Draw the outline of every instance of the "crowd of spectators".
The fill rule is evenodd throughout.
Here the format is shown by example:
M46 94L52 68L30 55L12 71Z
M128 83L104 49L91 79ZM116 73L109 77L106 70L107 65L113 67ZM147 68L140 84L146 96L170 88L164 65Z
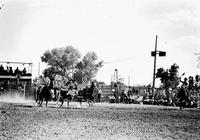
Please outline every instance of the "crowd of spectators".
M180 108L189 107L195 107L200 108L200 76L196 75L194 78L193 76L185 77L182 81L180 77L180 85L175 88L165 88L161 87L156 89L155 90L154 94L152 94L152 88L150 85L145 89L143 93L138 94L138 91L129 87L128 90L124 90L118 91L118 101L117 98L116 90L113 89L113 93L111 97L110 95L109 98L111 103L115 102L120 103L137 103L138 97L142 97L142 102L145 104L163 105L176 106L180 106Z
M155 93L154 94L154 103L157 104L170 105L175 106L179 106L181 102L184 102L185 104L184 106L192 107L196 107L200 108L200 78L197 74L194 78L193 76L185 77L182 81L180 77L180 83L178 87L174 88L161 88L157 89Z
M137 102L134 100L140 96L139 94L139 90L134 88L134 87L129 86L127 90L124 90L124 89L120 91L113 88L112 91L112 95L109 96L109 102L112 103L130 103L128 104L133 103Z
M16 75L21 74L19 75L24 75L28 74L26 68L25 68L22 70L21 70L17 67L14 71L13 68L8 66L5 68L4 68L2 64L0 67L0 75Z

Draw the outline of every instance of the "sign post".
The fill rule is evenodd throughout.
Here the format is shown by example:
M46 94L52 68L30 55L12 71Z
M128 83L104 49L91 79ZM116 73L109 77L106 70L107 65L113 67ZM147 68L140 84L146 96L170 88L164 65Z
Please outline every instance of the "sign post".
M156 57L158 53L160 57L166 56L166 52L162 51L157 51L157 40L158 36L156 34L155 47L155 51L153 51L151 52L151 56L155 57L154 58L154 62L153 75L153 79L152 92L152 98L153 98L155 86L155 80L156 66L156 59L158 57Z

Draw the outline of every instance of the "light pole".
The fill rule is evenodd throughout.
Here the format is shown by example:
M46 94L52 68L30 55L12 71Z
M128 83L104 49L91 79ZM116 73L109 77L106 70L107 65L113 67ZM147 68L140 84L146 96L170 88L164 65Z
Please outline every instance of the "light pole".
M152 98L153 98L155 86L155 79L156 65L156 60L157 56L156 58L157 54L159 54L159 56L163 57L161 56L166 56L166 52L162 51L157 51L157 41L158 35L156 35L155 46L155 51L153 51L151 52L151 56L155 57L154 58L154 62L153 75L153 79L152 92Z
M115 73L114 71L116 78L115 88L116 94L116 101L119 102L119 86L118 79L119 81L118 76L118 71L119 70L115 69Z
M130 76L128 76L128 88L130 85Z

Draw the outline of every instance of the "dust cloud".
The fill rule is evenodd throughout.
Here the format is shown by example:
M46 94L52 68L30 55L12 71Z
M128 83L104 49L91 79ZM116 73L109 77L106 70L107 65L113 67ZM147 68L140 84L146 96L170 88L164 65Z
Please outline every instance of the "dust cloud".
M5 93L1 95L0 96L0 102L14 103L18 103L27 104L33 103L33 100L27 99L24 98L26 97L22 94L17 93L19 92L13 92L9 93Z

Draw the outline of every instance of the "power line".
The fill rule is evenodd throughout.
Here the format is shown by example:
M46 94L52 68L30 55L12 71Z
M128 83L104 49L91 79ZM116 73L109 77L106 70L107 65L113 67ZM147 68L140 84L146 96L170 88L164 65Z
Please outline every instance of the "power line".
M130 60L134 58L135 57L131 57L129 58L119 59L111 61L105 62L102 64L108 64L120 62Z

